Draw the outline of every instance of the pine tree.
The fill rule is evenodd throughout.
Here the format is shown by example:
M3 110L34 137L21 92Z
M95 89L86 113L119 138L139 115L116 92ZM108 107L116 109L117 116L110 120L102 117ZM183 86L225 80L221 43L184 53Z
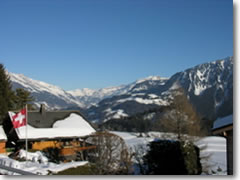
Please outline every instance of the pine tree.
M7 113L13 106L14 92L12 90L10 79L5 70L5 68L3 64L0 64L0 124L2 124L5 117L6 117Z
M34 99L31 95L31 93L26 90L25 90L22 88L17 88L15 91L15 97L14 101L15 103L15 107L16 109L20 109L24 107L27 103L28 105L28 109L33 109L32 105L30 104L29 103L33 101L34 101Z

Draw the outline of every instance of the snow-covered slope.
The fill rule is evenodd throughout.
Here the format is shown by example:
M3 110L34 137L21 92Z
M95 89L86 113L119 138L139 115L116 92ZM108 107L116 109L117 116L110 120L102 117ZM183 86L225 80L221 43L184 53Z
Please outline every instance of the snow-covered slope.
M34 105L35 103L39 108L41 104L45 104L48 109L60 109L67 108L73 106L79 107L83 107L84 105L69 93L58 87L41 81L31 79L31 78L27 77L22 74L8 73L10 77L10 79L12 83L13 89L19 88L23 88L29 91L35 99Z
M172 76L167 84L167 88L174 85L177 81L181 87L183 87L187 94L190 100L195 106L195 108L199 110L199 113L204 114L208 114L208 118L214 119L220 116L225 116L232 113L233 109L233 57L227 57L227 58L199 65L176 74Z
M88 107L97 103L106 98L112 97L112 96L121 94L124 90L125 86L123 84L122 86L112 87L104 88L96 90L91 89L87 88L72 90L73 91L68 91L72 96L76 97L77 100L84 103L85 107Z
M23 88L29 91L36 100L34 102L39 108L40 104L45 104L47 109L66 109L74 107L75 108L79 107L85 109L100 102L101 100L115 96L133 92L137 92L148 88L148 86L153 86L157 84L162 84L166 82L167 78L163 78L156 76L152 76L142 79L136 81L132 83L126 85L122 85L114 87L109 87L96 90L90 89L88 88L78 89L70 91L66 91L59 87L40 81L32 79L21 74L17 74L8 72L10 79L12 82L13 89L19 88Z
M232 113L233 109L233 57L227 57L227 58L199 65L181 72L176 73L169 79L157 77L151 77L137 81L129 85L130 87L124 94L120 94L103 100L96 105L88 109L88 118L95 122L105 122L111 119L118 119L129 116L163 106L169 105L173 99L173 92L174 94L179 87L183 88L187 96L198 112L203 117L210 119L214 119L220 116L225 116Z
M154 86L158 84L164 84L168 79L169 78L164 78L157 76L152 76L142 79L140 79L132 83L125 85L119 85L121 86L103 88L96 90L86 88L73 90L74 91L68 91L68 93L69 93L81 102L85 104L85 107L90 107L91 105L95 105L104 99L113 97L114 96L121 95L134 92L138 92L142 90L145 90L149 88L149 86Z

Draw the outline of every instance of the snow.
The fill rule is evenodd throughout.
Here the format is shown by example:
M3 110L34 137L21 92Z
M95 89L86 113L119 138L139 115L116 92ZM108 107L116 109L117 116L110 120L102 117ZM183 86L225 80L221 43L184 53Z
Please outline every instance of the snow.
M213 129L217 129L225 126L233 124L233 115L231 115L221 118L219 118L214 122Z
M207 168L207 172L204 173L208 174L225 175L227 175L227 171L226 152L226 139L222 137L212 136L210 137L206 137L202 139L199 140L196 144L201 148L203 148L201 152L200 153L200 157L202 157L201 161L203 168ZM208 157L208 159L203 158L205 157Z
M153 99L156 98L157 98L159 97L155 94L148 94L149 97Z
M95 90L86 88L73 90L71 91L66 91L73 96L88 107L93 103L98 103L102 100L106 98L109 98L115 96L121 95L132 94L132 92L137 92L142 90L146 90L148 87L147 85L143 85L139 87L136 87L137 84L142 83L146 81L149 81L150 84L156 84L163 85L168 79L169 78L164 78L157 76L151 76L146 78L138 80L132 83L125 85L119 85L121 86L103 88Z
M71 112L70 116L62 120L57 121L53 124L53 128L35 128L29 125L27 125L27 135L28 139L49 139L61 137L82 137L94 133L95 131L88 122L83 119L80 115ZM22 126L22 127L16 129L17 134L20 140L21 139L25 139L26 137L26 126Z
M203 73L199 70L198 69L196 73L197 77L201 80L199 81L203 81L205 78L203 76L204 73Z
M197 96L201 94L206 88L206 86L199 85L195 85L194 94Z
M27 77L22 74L9 73L8 71L8 74L10 78L11 81L21 85L22 86L32 93L46 93L46 92L54 96L56 96L66 101L67 102L75 104L81 107L83 107L83 104L79 101L78 101L69 93L59 87L37 80L32 79Z
M136 96L143 96L147 94L145 93L135 93L133 94L129 93L128 95L135 97Z
M213 136L209 136L197 140L195 143L201 150L200 152L201 162L204 170L206 170L201 174L222 175L227 175L226 156L226 139L222 137ZM0 164L3 165L19 169L37 174L46 175L50 173L57 173L67 169L85 165L89 162L85 161L79 161L67 163L56 164L48 161L48 159L39 151L31 154L29 151L27 156L29 161L27 162L21 162L14 160L10 158L5 155L0 155ZM139 133L121 132L115 131L110 132L121 137L125 142L128 148L133 152L138 148L142 147L143 152L142 157L147 151L147 144L150 142L155 140L156 138L159 139L173 138L174 140L175 135L171 133L149 132L147 136L145 133L142 137L139 137ZM19 154L19 157L26 158L26 152L22 149ZM5 171L0 169L0 174L6 174L13 175L13 173ZM209 158L203 158L207 156Z
M95 90L87 88L82 88L84 89L78 89L70 91L67 92L71 94L74 96L91 96L95 93L93 92L97 92Z
M10 158L5 155L0 155L0 164L3 165L14 168L40 175L47 175L50 173L57 173L70 168L74 168L85 165L89 162L85 161L72 161L74 162L55 164L57 163L48 162L47 158L41 153L38 152L34 153L30 153L28 152L28 160L31 160L29 161L21 161L21 162ZM19 175L16 173L14 173L6 170L0 169L0 174L15 175ZM26 153L24 150L20 150L21 157L25 157ZM44 162L38 161L36 161L36 158L29 158L30 157L37 157L44 160Z
M110 108L107 109L103 111L106 112L106 116L110 116L104 120L104 122L108 121L110 119L114 118L115 119L119 119L123 117L128 117L128 114L124 113L124 110L120 109L116 110L113 110Z
M222 69L224 69L224 65L225 61L221 60L223 61L220 61L220 66L221 64Z
M152 81L159 81L164 80L162 81L166 80L170 79L169 78L157 76L149 76L149 77L137 80L136 83L137 84L142 83L142 82L151 80Z
M141 85L141 86L137 88L135 87L133 90L133 92L137 92L145 90L149 89L148 88L148 86L146 85Z
M21 149L19 152L19 158L25 158L26 160L26 155L27 153L27 160L34 162L48 163L46 162L48 162L48 158L44 156L42 152L38 151L33 153L31 152L25 153L27 152L26 151Z
M2 124L0 127L0 140L7 140L7 137L4 130Z
M124 114L124 110L120 109L118 110L117 110L115 114L114 114L112 118L118 119L122 117L128 117L128 116L125 112Z
M180 86L178 82L176 82L168 89L171 90L175 90L180 88Z
M139 97L128 97L130 98L121 99L116 102L118 103L122 103L128 101L135 101L141 104L153 104L162 105L166 105L170 104L168 102L163 100L159 98L160 99L146 99ZM149 96L152 98L154 97Z
M201 163L203 167L203 169L208 172L204 172L201 174L223 175L227 175L226 149L226 139L223 137L211 136L209 136L196 140L195 144L200 148L200 153ZM139 133L121 132L115 131L110 132L113 133L119 136L123 139L130 150L135 151L137 147L138 148L141 147L147 151L147 144L152 141L156 139L175 139L176 135L172 133L153 132L149 132L147 137L144 133L143 137L139 137ZM208 157L208 159L206 158L204 157Z
M78 101L83 103L85 106L86 107L90 107L91 105L99 103L102 100L106 98L109 98L113 96L123 94L127 92L128 90L128 85L119 85L121 86L103 88L95 90L93 89L86 88L73 90L71 91L66 91L70 94L75 97Z

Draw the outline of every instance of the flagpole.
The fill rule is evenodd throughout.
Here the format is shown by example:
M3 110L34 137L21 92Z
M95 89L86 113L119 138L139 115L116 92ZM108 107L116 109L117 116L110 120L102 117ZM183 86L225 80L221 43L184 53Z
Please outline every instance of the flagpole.
M28 149L28 145L27 132L28 118L28 114L27 103L26 106L26 124L25 131L26 129L25 134L26 132L25 137L25 145L26 147L25 146L26 150L26 160L27 162Z

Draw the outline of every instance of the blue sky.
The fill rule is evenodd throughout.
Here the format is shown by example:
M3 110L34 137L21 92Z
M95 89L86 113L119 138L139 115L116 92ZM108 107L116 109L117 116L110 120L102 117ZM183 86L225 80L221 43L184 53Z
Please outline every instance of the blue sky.
M124 0L118 1L112 0L3 0L0 3L0 60L10 72L20 73L32 78L59 86L66 90L70 90L78 88L91 88L95 89L129 83L141 78L153 75L169 77L175 73L202 63L233 55L233 19L232 14L233 8L231 0Z

